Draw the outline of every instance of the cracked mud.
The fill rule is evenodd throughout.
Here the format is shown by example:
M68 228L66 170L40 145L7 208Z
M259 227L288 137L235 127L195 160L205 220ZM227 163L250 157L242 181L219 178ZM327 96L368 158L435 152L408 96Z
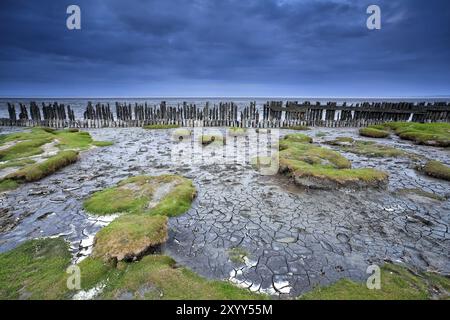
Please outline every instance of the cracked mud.
M129 129L98 129L89 131L95 140L116 141L113 146L101 149L96 148L82 153L78 162L38 182L22 185L19 189L0 195L0 252L7 251L32 238L61 235L70 242L75 262L90 254L95 233L115 218L89 216L82 208L82 202L92 193L114 185L125 178L134 175L180 174L193 180L198 194L189 211L169 221L169 239L163 250L181 264L204 276L220 279L226 279L255 291L294 296L310 290L317 285L326 285L344 277L362 281L367 278L366 269L370 264L386 261L397 261L416 268L450 274L450 182L434 179L417 172L410 158L372 158L345 152L341 153L352 161L353 167L372 167L388 172L390 176L387 190L304 190L297 187L286 177L261 175L251 167L249 152L244 155L245 161L226 162L220 149L210 149L202 155L193 154L188 162L171 161L173 145L177 144L187 150L191 142L177 142L172 138L170 130ZM449 164L449 150L416 145L394 137L375 141ZM356 129L329 129L319 128L306 133L320 143L341 136L372 140L358 137ZM405 189L419 189L447 200L442 201L419 194L397 192ZM227 145L232 149L239 138L249 147L248 137L227 138ZM243 259L230 259L229 251L238 248L243 252ZM214 133L224 129L204 129L206 133ZM325 137L318 138L314 136L320 131L326 133ZM283 135L293 131L279 130Z

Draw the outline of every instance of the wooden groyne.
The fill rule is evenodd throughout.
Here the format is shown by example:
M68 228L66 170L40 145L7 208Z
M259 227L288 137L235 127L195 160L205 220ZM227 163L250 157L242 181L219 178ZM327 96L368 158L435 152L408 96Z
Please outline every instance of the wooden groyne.
M17 107L13 104L8 102L8 110L9 118L0 119L0 126L43 126L57 128L73 127L78 128L125 127L141 127L145 125L165 124L195 127L229 126L263 128L277 128L299 126L340 127L360 127L392 121L435 122L450 122L450 103L441 102L437 103L416 103L400 102L366 103L351 105L344 103L340 105L334 102L330 102L324 105L319 103L289 101L284 104L280 101L269 101L259 108L254 101L247 106L240 108L233 102L227 102L211 105L207 102L202 106L185 103L174 106L170 106L163 100L159 105L137 104L123 104L116 102L114 108L107 104L93 104L89 102L86 107L82 119L77 119L71 106L57 103L39 105L31 101L29 106L21 103Z

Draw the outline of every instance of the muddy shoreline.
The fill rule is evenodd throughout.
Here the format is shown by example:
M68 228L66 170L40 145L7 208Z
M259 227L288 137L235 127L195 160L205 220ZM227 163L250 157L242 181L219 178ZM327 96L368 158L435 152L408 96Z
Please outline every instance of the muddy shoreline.
M190 210L183 215L169 220L169 240L162 250L179 263L206 277L218 279L228 279L253 291L295 296L310 290L317 285L326 285L344 277L360 281L366 278L366 267L371 264L392 261L416 268L450 275L450 183L425 176L414 169L410 160L405 158L370 158L346 152L342 154L352 161L353 167L372 167L387 171L390 176L388 188L381 190L303 190L290 183L289 179L276 176L263 176L253 169L248 158L244 162L224 163L221 152L198 156L193 154L188 162L171 161L174 143L171 130L145 130L137 128L88 130L95 140L114 141L114 145L104 149L96 148L83 152L78 162L38 182L22 185L19 189L0 195L0 253L10 250L32 238L63 236L70 243L75 262L90 253L94 234L110 221L103 218L90 216L82 209L82 201L92 193L113 185L124 178L134 175L180 174L193 180L198 194ZM449 150L416 145L394 137L390 139L376 139L377 142L450 164ZM359 138L356 129L333 129L321 128L304 132L320 143L341 136ZM399 194L397 190L418 188L448 199L441 201L418 195ZM244 261L237 263L229 260L229 250L238 247L248 253ZM23 129L1 128L2 134ZM204 128L206 132L221 130L225 128ZM326 133L325 137L315 137L318 132ZM281 135L293 131L280 130Z

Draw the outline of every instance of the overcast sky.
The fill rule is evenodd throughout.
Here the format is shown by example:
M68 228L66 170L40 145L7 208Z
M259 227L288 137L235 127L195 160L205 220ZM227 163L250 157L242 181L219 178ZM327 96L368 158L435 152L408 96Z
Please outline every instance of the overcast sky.
M87 97L216 96L365 97L436 96L450 94L450 0L389 0L383 1L365 0L76 0L0 0L0 97ZM378 4L382 11L382 30L371 31L366 28L366 10L369 4ZM81 30L70 31L66 27L66 7L75 3L81 7Z

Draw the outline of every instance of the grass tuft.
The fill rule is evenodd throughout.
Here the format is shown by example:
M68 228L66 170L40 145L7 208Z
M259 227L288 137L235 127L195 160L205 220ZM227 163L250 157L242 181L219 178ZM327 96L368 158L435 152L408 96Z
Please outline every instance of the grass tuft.
M179 176L172 175L152 176L138 176L129 178L122 181L116 186L95 193L84 202L84 207L89 213L104 215L102 214L125 213L143 213L153 215L176 216L183 213L188 210L195 195L195 188L190 180ZM159 189L162 190L166 189L167 193L162 194L156 202L153 196L157 194ZM149 205L154 201L153 205Z
M148 252L158 247L167 240L167 217L160 216L138 215L123 215L115 220L110 224L98 232L95 237L95 244L92 256L95 258L100 258L107 261L111 260L120 261L124 260L129 261L138 259Z
M78 157L78 152L70 150L71 151L60 151L57 155L53 156L42 162L30 165L13 173L8 175L6 179L14 180L24 182L22 181L30 182L39 180L51 174L64 167L77 161Z
M450 167L449 167L444 164L440 162L435 160L430 160L432 161L427 162L423 168L423 171L428 175L432 177L445 180L450 181Z
M105 147L109 146L114 145L114 142L110 141L93 141L92 145L99 147Z
M445 277L430 273L415 274L404 267L392 264L385 264L381 269L381 288L372 290L368 289L365 283L359 283L346 279L342 279L332 285L325 287L319 287L308 293L301 296L300 299L305 300L420 300L436 298L445 299L450 298L449 294L450 288L450 279ZM429 293L435 292L433 296Z
M235 127L231 127L229 128L228 129L228 135L231 136L235 137L239 136L243 136L247 135L247 129L245 128Z
M324 142L327 144L341 147L342 151L354 153L359 155L363 155L369 157L401 157L408 156L409 154L401 150L388 146L376 143L373 141L369 141L355 140L351 138L347 137L340 137L333 140Z
M63 239L59 238L54 239L46 238L48 239L32 240L27 242L8 252L0 254L0 299L62 299L67 298L67 290L65 278L65 271L71 260L71 256L68 245Z
M282 127L282 129L287 129L301 131L306 131L311 129L307 126L303 125L298 125L296 126L286 127Z
M170 129L177 128L181 127L179 125L171 124L157 124L153 125L146 125L143 127L144 129L153 130Z
M289 174L294 177L294 181L298 184L307 187L326 189L345 186L350 187L358 187L371 186L378 187L384 185L387 181L388 177L386 173L371 168L351 169L351 162L340 154L332 150L310 144L310 138L303 135L287 135L280 143L280 152L279 156L280 162L280 172Z
M366 127L368 128L362 128L359 130L359 134L362 136L374 138L386 138L390 136L389 132L385 130L381 130L376 128L370 127Z

